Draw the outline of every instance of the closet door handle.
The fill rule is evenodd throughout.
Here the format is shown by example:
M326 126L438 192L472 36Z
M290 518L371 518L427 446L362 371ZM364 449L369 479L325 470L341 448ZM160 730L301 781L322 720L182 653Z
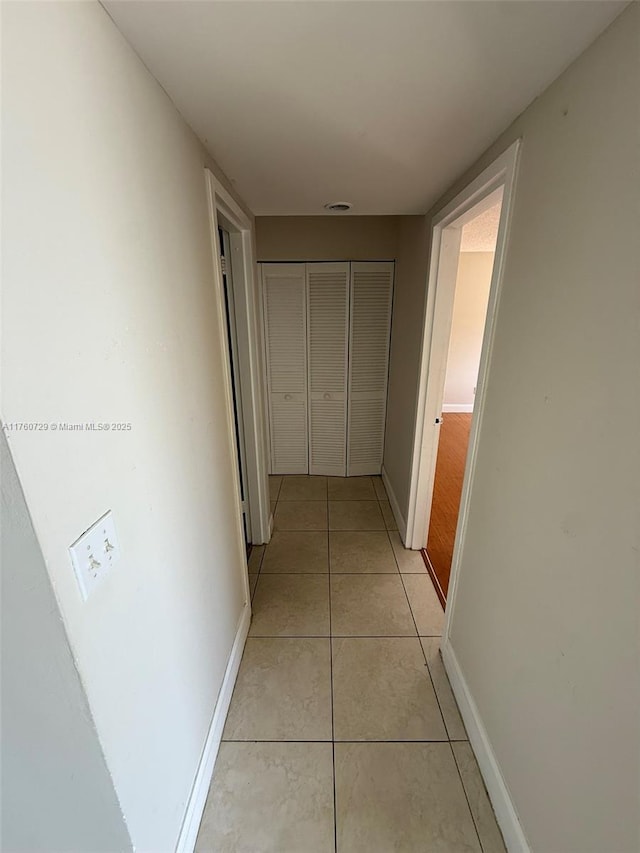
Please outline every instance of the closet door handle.
M331 394L327 392L326 394L325 392L323 396L324 400L331 400Z
M284 395L284 400L286 401L290 401L293 399L292 394L288 394L288 393Z

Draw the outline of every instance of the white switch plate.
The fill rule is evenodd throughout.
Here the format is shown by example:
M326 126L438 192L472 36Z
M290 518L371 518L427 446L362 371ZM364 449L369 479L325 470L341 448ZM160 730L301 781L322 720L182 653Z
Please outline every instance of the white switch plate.
M86 601L96 587L121 556L112 513L109 511L96 522L71 545L69 550L72 562L83 599Z

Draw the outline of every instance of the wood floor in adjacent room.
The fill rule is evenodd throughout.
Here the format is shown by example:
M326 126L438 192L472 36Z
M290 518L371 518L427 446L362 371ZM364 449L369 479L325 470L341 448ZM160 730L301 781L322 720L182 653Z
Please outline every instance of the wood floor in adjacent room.
M434 490L427 546L427 553L438 582L445 597L448 589L465 466L472 417L472 413L445 413L440 430Z

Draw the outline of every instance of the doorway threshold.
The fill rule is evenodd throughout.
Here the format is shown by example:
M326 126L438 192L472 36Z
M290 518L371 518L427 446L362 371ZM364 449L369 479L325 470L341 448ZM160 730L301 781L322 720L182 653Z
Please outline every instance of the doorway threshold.
M426 549L423 548L420 552L424 561L428 573L440 602L444 610L446 607L446 597L438 579L437 575L430 560Z

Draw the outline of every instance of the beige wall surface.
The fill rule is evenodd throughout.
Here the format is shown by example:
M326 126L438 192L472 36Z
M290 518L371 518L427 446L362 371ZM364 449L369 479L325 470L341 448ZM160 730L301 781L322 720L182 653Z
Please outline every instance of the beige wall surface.
M516 138L522 137L521 158L472 496L467 535L452 614L451 642L532 851L542 853L633 853L639 849L639 636L640 376L640 245L638 241L640 57L639 6L635 2L515 123L437 205L440 209ZM397 385L420 348L415 324L401 321L424 305L424 270L416 261L414 277L398 280L390 398L400 399ZM409 454L416 388L389 417L385 463L393 456L393 487L406 508L408 461L397 462L401 447Z
M256 229L257 260L264 261L394 260L397 252L399 216L351 216L329 215L313 217L255 217Z
M0 476L2 497L0 523L2 532L0 565L2 589L1 608L2 689L1 694L2 734L1 849L13 853L49 853L53 851L93 851L103 853L131 850L131 844L71 652L47 572L8 447L4 430L0 432Z
M454 300L450 342L447 360L444 393L444 404L452 406L459 405L473 405L479 365L493 265L494 252L460 252Z
M425 216L405 216L400 218L397 260L395 270L386 425L383 465L406 521L406 510L411 461L411 445L416 414L416 390L418 385L425 290L428 268L429 224Z
M89 432L49 431L9 433L12 453L108 767L136 850L174 850L244 603L243 560L238 541L224 381L225 369L218 333L202 147L98 3L16 3L3 6L3 383L2 416L5 422L131 423L130 431ZM68 546L109 508L113 511L123 558L86 603L82 602L68 555Z

